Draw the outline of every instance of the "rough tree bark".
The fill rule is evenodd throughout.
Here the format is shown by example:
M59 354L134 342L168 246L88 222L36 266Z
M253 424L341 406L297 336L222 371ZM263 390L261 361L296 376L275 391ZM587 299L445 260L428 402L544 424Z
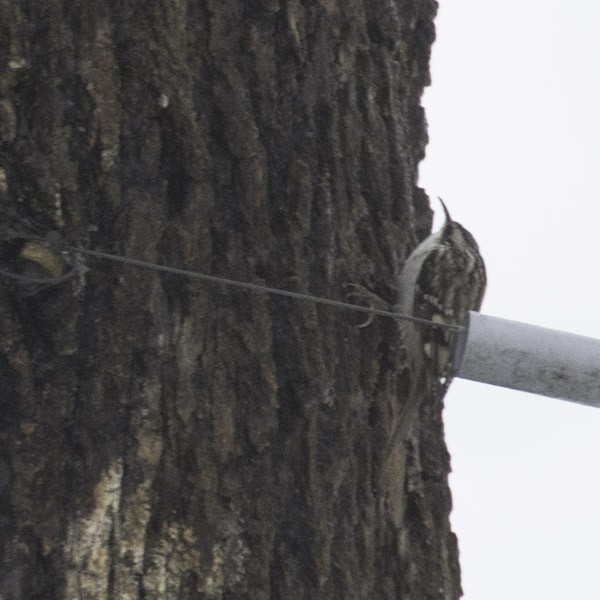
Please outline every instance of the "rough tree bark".
M83 277L30 294L30 287L4 278L0 289L0 599L66 598L191 599L458 598L460 589L455 538L449 527L448 463L438 403L425 397L420 409L406 406L412 371L395 323L381 319L360 330L361 314L200 282L80 256L91 270ZM432 221L426 197L416 184L417 167L424 154L427 133L420 98L427 81L436 0L203 0L87 0L0 0L0 193L0 266L14 269L28 234L59 236L68 244L343 300L345 283L359 283L389 299L406 255L428 232ZM390 439L399 427L407 432L389 452Z

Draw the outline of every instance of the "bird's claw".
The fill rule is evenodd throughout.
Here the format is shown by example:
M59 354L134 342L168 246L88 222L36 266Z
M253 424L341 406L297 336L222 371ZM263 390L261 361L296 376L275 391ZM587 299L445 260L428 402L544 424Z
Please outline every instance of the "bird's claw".
M366 303L370 309L390 310L390 305L383 299L360 284L350 283L346 283L345 287L352 290L346 296L349 300L362 301ZM355 326L358 328L364 328L371 324L374 318L374 313L371 313L365 322Z

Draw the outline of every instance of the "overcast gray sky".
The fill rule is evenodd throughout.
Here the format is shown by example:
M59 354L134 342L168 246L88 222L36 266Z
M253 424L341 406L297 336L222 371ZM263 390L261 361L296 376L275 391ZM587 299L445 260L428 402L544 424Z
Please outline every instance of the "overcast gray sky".
M470 229L478 241L487 264L489 283L482 313L600 338L600 231L600 3L594 0L506 0L500 3L477 0L441 0L432 63L432 85L424 95L430 138L426 161L421 165L421 183L432 197L442 196L455 219ZM536 600L595 599L600 597L600 472L600 410L473 383L456 380L446 398L445 424L452 460L453 526L459 537L465 600Z

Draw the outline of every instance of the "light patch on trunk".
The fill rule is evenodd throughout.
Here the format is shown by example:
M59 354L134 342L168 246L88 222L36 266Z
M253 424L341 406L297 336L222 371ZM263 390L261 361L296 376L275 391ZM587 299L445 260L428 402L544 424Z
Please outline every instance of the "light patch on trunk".
M117 459L102 475L94 490L94 507L91 512L82 517L76 519L69 525L64 550L67 568L65 598L78 598L89 597L100 598L105 597L108 591L110 566L110 540L121 497L123 470L122 459Z

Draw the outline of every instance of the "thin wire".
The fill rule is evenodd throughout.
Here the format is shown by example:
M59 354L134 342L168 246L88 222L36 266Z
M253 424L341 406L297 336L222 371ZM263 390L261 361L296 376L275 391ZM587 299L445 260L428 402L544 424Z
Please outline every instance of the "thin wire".
M54 277L35 277L27 275L18 274L4 269L0 269L0 275L27 284L54 285L65 282L85 272L89 271L90 269L80 264L76 264L68 272L62 275Z
M194 279L241 288L262 293L283 296L344 309L408 321L434 328L441 328L459 331L466 330L463 326L435 322L428 320L391 311L368 307L317 296L237 280L168 266L93 250L64 246L66 250L99 258L152 270L165 272Z

